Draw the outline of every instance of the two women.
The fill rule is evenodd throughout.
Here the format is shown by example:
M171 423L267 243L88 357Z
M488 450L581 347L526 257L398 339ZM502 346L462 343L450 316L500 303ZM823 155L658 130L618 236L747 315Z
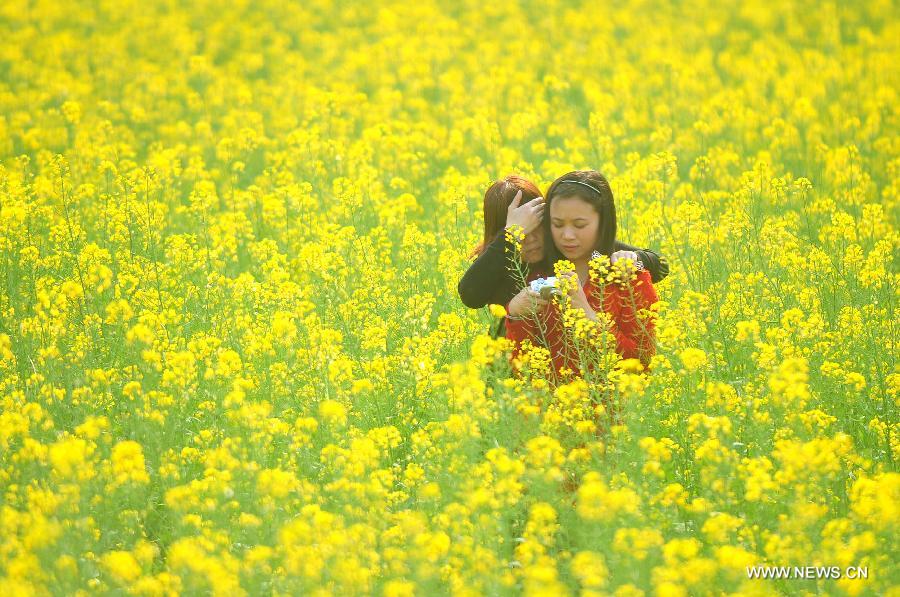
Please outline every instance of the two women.
M570 306L581 311L588 320L597 321L601 312L611 316L610 331L616 339L616 350L625 358L637 358L646 364L653 352L653 323L638 316L657 299L651 283L668 275L668 266L657 254L616 241L615 205L608 181L597 171L575 171L562 176L551 184L544 201L535 185L519 177L511 176L493 184L485 194L485 237L478 249L479 256L460 281L458 289L464 303L474 309L492 303L506 305L510 315L505 334L519 345L527 339L548 349L554 365L554 376L567 369L576 372L583 370L585 357L568 341L563 329L561 308L518 280L510 259L516 250L504 233L505 229L517 224L525 233L520 253L525 269L525 281L553 275L555 264L564 259L574 264L567 291ZM609 284L590 279L590 260L598 255L607 257L613 263L622 258L630 258L638 268L632 280Z

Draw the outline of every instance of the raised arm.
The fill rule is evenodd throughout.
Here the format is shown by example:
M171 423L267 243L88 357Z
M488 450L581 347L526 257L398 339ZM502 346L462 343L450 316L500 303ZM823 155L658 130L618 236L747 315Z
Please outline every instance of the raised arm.
M507 243L503 230L467 270L458 284L458 293L463 303L468 307L478 309L496 300L502 290L510 285L511 281L507 266ZM507 302L501 297L500 305Z
M515 254L515 249L506 239L506 228L514 225L521 227L524 232L528 233L539 226L543 215L544 206L542 197L537 197L521 205L522 191L519 190L507 209L506 225L469 268L458 285L458 292L463 303L470 308L480 308L490 303L506 304L517 292L516 284L508 266L510 257Z
M650 273L652 282L658 282L665 278L669 273L669 268L668 263L664 256L660 256L655 252L649 249L642 249L617 240L614 245L614 251L634 251L645 267Z

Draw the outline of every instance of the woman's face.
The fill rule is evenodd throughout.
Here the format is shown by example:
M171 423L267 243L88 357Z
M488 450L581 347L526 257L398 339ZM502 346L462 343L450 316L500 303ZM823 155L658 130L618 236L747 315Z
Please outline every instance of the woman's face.
M550 215L551 231L554 243L558 250L571 262L589 260L596 245L599 228L599 215L591 204L578 197L564 197L552 200L549 209Z
M540 261L544 257L543 234L541 228L539 227L526 235L525 236L522 243L521 254L522 260L527 263L532 264Z

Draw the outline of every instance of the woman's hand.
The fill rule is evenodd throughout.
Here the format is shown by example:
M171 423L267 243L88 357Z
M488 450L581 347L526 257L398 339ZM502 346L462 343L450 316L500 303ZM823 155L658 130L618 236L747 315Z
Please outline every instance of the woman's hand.
M572 306L580 309L584 311L587 317L593 321L596 321L596 313L590 304L576 273L574 272L564 272L561 277L566 280L572 280L566 284L570 287L568 294L570 298Z
M542 197L535 198L521 206L522 191L518 190L507 212L506 226L515 225L521 226L525 235L536 229L541 223L545 205Z
M509 302L508 312L510 316L516 318L522 318L528 315L535 313L547 305L548 301L542 298L539 292L532 291L529 287L525 287Z
M610 263L614 264L621 259L630 259L633 263L636 269L643 269L643 265L639 259L636 252L624 250L620 250L613 253L610 257Z

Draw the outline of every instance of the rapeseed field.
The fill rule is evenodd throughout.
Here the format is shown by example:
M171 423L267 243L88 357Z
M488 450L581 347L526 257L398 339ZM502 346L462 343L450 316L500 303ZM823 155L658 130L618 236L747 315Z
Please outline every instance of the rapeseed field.
M0 5L0 592L6 595L116 594L313 595L900 595L900 370L896 361L900 175L900 25L896 2L733 1L541 2L159 1L7 0ZM502 308L467 310L455 289L483 232L481 199L490 182L513 172L546 186L566 171L591 168L606 174L615 194L621 240L664 254L672 272L656 286L656 353L649 376L626 362L611 365L608 382L622 418L603 417L592 386L579 379L553 388L537 374L517 375L509 365L510 342L488 335ZM837 567L836 577L752 578L755 566Z

